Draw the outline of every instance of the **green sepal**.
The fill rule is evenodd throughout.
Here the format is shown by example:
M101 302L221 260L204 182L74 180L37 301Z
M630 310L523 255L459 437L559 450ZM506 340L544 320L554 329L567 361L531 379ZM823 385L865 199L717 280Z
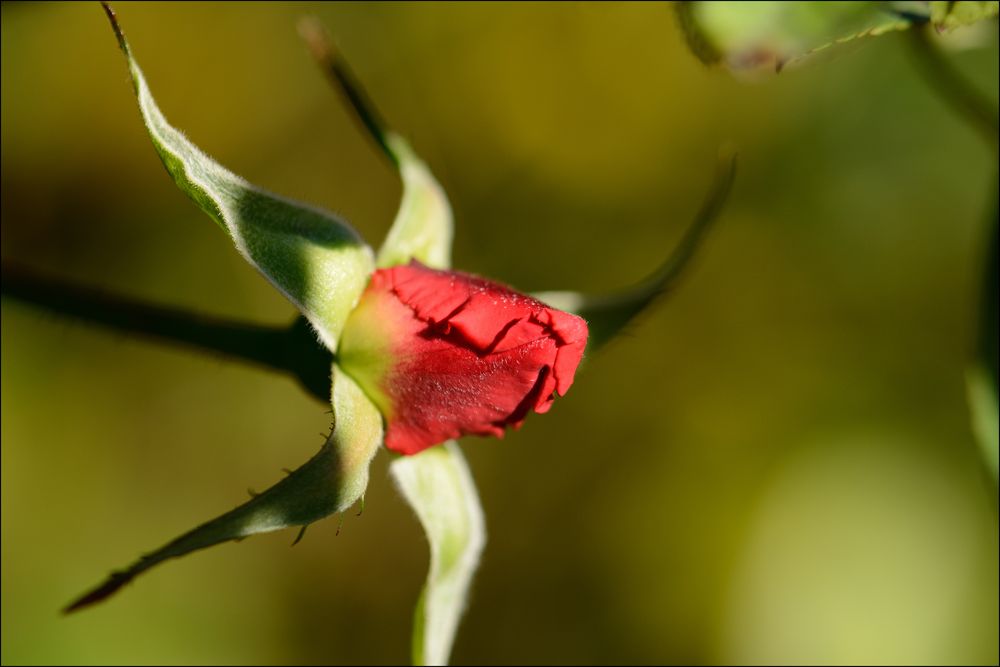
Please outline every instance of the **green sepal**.
M377 256L377 266L385 267L407 263L414 258L431 268L446 269L451 267L451 250L453 234L453 215L447 196L424 162L419 159L402 137L394 133L387 133L386 144L398 168L403 185L401 202L395 219Z
M416 513L430 544L430 565L427 580L415 610L412 655L413 665L442 665L447 663L457 628L466 604L469 588L486 539L483 513L473 480L457 442L450 441L440 446L429 448L417 455L397 458L389 468L401 493Z
M646 278L634 286L610 293L593 295L570 291L554 291L534 293L535 297L551 306L580 316L587 320L590 332L587 349L592 353L607 343L627 325L673 286L689 264L713 223L721 212L732 188L735 176L736 153L728 148L720 150L719 164L714 182L697 215L678 245L662 264Z
M295 526L304 526L337 512L346 510L363 496L368 482L370 462L382 444L383 426L381 414L349 376L334 366L332 388L333 428L324 445L312 459L267 490L255 496L248 502L182 535L155 551L145 555L126 569L112 573L106 581L68 606L65 611L72 612L106 599L139 575L160 563L224 542Z
M178 187L229 234L239 252L284 294L306 317L326 347L334 352L344 322L361 294L373 269L373 254L354 229L331 213L266 192L229 171L210 158L167 122L156 104L112 10L105 4L105 8L126 58L143 120L158 154Z
M407 263L413 258L428 266L440 269L450 268L453 231L453 215L446 194L425 163L421 161L403 137L390 130L346 60L337 50L324 26L317 19L307 18L300 21L299 30L315 60L350 106L363 128L396 169L402 181L403 191L400 206L392 226L378 254L377 265L381 268Z

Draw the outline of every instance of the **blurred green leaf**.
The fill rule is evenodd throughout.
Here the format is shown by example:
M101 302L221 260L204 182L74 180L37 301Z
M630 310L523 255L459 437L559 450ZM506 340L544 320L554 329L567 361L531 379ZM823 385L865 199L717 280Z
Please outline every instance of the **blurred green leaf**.
M967 371L967 386L973 431L979 443L985 461L996 479L1000 478L1000 420L998 416L998 377L1000 373L1000 357L998 353L998 340L1000 333L1000 264L998 260L998 247L1000 243L1000 210L995 196L991 222L993 230L983 276L976 359Z
M926 3L906 2L754 2L701 1L677 3L678 17L689 46L698 58L707 64L720 62L735 71L768 66L778 70L791 62L836 44L907 28L914 22L925 22L928 16Z
M1000 372L1000 359L998 353L998 336L1000 336L1000 315L998 311L1000 274L1000 261L998 261L998 245L1000 245L1000 217L995 203L993 215L993 234L984 271L981 301L979 356L982 364L990 374L993 385L997 385Z
M68 606L65 611L72 612L104 600L140 574L161 563L224 542L294 526L306 526L335 512L344 511L362 497L367 486L370 462L382 444L383 428L381 414L349 376L333 367L332 399L334 424L327 441L313 458L273 486L244 504L184 534L157 550L144 556L124 570L113 572L106 581Z
M431 553L429 574L415 613L413 644L413 661L415 665L442 665L447 663L460 618L465 606L468 590L485 543L485 523L477 492L467 464L456 442L450 441L440 446L430 448L417 455L399 458L392 463L390 469L401 492L416 513L427 535Z
M977 1L930 1L931 21L938 30L949 31L962 26L968 25L997 16L1000 9L1000 2L994 1L981 2Z
M966 378L972 428L986 464L996 481L1000 473L1000 415L998 415L998 400L997 385L987 369L977 363L967 370Z
M265 192L224 168L207 156L166 121L156 104L112 10L104 5L128 63L141 113L158 154L177 185L230 235L238 251L294 303L314 327L325 345L333 352L343 324L364 288L374 265L371 250L351 227L330 213Z
M719 164L714 181L696 217L675 249L655 271L637 285L610 294L592 295L569 291L536 292L535 297L549 305L578 315L587 320L590 332L587 349L592 352L606 344L637 316L674 285L684 272L710 227L721 211L732 188L736 167L736 153L728 148L720 150Z
M996 150L999 132L996 102L972 85L945 55L940 47L932 37L930 26L925 26L908 31L908 40L915 63L927 82L936 92L940 100L949 106L973 128Z

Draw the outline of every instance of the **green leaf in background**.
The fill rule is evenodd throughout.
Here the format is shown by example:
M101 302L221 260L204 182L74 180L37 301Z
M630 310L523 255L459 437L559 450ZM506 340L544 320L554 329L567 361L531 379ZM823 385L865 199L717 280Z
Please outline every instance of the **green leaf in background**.
M292 301L311 323L326 346L333 352L344 322L366 285L373 266L372 251L351 227L330 213L265 192L229 171L208 157L167 122L154 101L147 84L111 9L105 4L105 8L127 60L143 119L159 156L178 186L230 235L238 251Z
M1000 262L998 256L1000 241L1000 210L995 197L992 215L992 236L983 276L976 359L967 371L967 385L973 432L979 443L985 461L996 481L1000 476L1000 417L998 413L998 377L1000 373L1000 359L998 355L998 339L1000 335Z
M696 217L671 255L652 274L635 286L605 295L591 295L568 291L554 291L535 293L535 297L549 305L579 315L588 321L589 330L588 351L594 352L612 339L631 321L674 285L688 265L712 224L721 212L731 190L735 176L736 154L728 147L720 151L719 163L714 182Z
M344 511L362 497L368 482L370 462L382 444L383 430L381 414L349 376L334 367L332 397L334 424L327 441L313 458L273 486L244 504L184 534L157 550L144 556L126 569L112 573L106 581L68 606L65 612L72 612L104 600L139 575L162 562L224 542L294 526L306 526L335 512Z
M984 462L996 481L1000 472L1000 414L998 414L998 399L997 384L986 368L978 364L974 364L967 370L966 381L972 429L980 448Z
M978 22L985 19L996 17L1000 8L1000 2L994 1L981 2L977 1L931 1L930 6L930 14L932 23L939 31L948 31Z
M338 56L328 33L318 20L310 18L300 21L299 30L314 58L337 90L342 93L367 132L397 169L403 184L402 199L395 219L377 257L377 266L384 267L408 263L413 258L431 267L442 269L450 268L453 231L453 215L447 196L424 162L420 160L403 137L389 129L344 58Z
M413 661L414 665L442 665L447 663L458 624L464 608L469 587L485 542L485 524L478 496L463 455L455 442L451 441L441 446L429 448L418 455L398 458L389 468L401 492L414 510L424 529L430 544L430 571L415 614Z
M698 58L707 64L722 63L732 70L736 71L767 67L778 70L796 60L836 44L907 28L914 22L925 22L930 14L925 2L746 2L701 1L677 3L678 18L689 46Z

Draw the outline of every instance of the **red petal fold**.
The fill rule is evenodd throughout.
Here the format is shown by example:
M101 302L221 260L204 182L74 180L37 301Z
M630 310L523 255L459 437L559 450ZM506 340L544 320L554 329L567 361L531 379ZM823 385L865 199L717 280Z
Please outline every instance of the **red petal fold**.
M377 271L345 329L340 352L342 366L377 398L387 419L386 446L409 455L449 439L469 434L502 437L505 427L519 427L531 409L541 414L550 408L555 394L564 395L571 385L586 344L588 332L584 319L555 309L502 285L463 273L430 269L414 261L410 264ZM386 364L370 364L370 359L387 357Z

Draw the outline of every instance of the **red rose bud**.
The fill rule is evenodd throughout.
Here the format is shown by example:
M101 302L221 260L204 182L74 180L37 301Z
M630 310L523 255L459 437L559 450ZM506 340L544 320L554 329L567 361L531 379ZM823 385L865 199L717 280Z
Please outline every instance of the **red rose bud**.
M550 408L555 394L564 395L571 385L586 344L588 331L585 320L553 308L502 285L459 272L433 270L416 262L376 271L344 329L338 352L341 367L355 378L381 410L386 419L386 447L404 454L415 454L431 446L466 434L502 436L506 426L520 427L530 409L542 414Z

